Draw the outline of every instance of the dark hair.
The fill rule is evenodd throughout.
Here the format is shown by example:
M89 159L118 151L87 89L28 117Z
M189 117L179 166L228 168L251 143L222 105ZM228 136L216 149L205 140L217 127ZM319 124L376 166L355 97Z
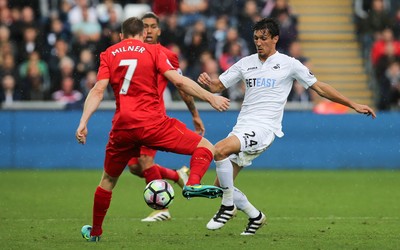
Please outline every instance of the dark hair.
M270 18L263 18L263 19L257 22L253 27L253 31L265 30L269 30L268 31L272 38L278 35L279 35L280 31L279 30L279 26L277 22L274 19Z
M148 12L146 13L142 16L141 20L148 18L151 18L156 19L158 25L159 23L159 17L153 12Z
M122 24L121 28L121 32L125 38L131 36L135 36L139 34L143 34L144 28L144 26L143 21L135 17L133 17L126 19Z

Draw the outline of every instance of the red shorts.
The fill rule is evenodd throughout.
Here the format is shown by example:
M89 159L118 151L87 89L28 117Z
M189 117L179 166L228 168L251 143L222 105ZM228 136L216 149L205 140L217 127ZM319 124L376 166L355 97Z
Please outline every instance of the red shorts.
M149 156L153 158L154 158L157 152L157 150L152 149L145 146L142 146L140 149L140 155L144 155ZM134 157L129 160L128 165L129 166L138 164L138 157Z
M156 126L150 127L145 127L123 130L112 130L109 136L109 140L106 147L106 153L104 167L105 172L112 177L119 177L132 157L139 157L140 155L141 146L146 146L151 149L177 153L187 155L192 155L197 146L203 137L187 128L185 124L174 118L168 118Z

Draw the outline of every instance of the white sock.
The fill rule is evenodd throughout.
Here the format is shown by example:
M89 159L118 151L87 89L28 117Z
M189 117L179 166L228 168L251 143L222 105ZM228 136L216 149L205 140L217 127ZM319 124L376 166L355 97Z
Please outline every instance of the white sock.
M220 185L223 190L222 205L229 206L233 206L233 168L232 164L228 158L225 159L220 161L215 161L216 167L216 171L217 175Z
M251 218L256 218L260 213L260 211L251 204L248 200L245 194L241 192L238 188L234 187L233 198L234 196L234 203L239 210L241 210Z

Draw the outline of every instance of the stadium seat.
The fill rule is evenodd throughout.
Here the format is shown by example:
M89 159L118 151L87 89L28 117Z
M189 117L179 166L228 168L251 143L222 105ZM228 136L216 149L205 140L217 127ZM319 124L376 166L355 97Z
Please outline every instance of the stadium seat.
M136 17L140 18L141 16L147 12L151 11L151 9L150 5L146 4L126 4L124 8L124 19L126 19L130 17Z

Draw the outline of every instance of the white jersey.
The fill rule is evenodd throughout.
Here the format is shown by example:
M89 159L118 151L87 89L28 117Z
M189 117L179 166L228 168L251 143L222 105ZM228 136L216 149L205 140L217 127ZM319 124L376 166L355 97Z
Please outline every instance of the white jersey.
M257 53L243 58L233 65L219 77L223 85L227 88L243 80L246 86L244 100L235 126L242 127L256 126L271 130L277 137L283 137L282 126L282 121L284 108L294 80L296 80L306 89L314 84L317 80L307 67L295 58L277 52L269 57L264 63L259 60Z

